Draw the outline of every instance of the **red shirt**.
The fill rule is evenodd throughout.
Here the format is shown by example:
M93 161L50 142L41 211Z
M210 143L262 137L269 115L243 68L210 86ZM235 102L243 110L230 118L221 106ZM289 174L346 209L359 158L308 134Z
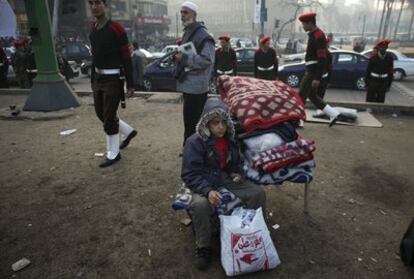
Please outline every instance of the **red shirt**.
M221 137L223 138L216 138L215 143L215 145L218 157L220 168L223 169L226 167L229 149L229 143L227 138Z

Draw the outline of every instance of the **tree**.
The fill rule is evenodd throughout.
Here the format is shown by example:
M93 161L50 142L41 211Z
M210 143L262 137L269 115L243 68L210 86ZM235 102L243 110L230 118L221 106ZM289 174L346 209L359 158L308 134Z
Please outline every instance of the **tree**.
M277 30L276 42L279 42L281 36L286 26L296 21L299 14L305 7L311 7L322 6L322 4L317 0L284 0L281 2L285 5L292 6L295 8L294 13L293 13L291 18L286 21L282 23L278 31Z
M400 9L397 20L395 28L394 33L393 39L396 40L399 26L400 21L403 9L405 2L405 0L402 0L401 3Z
M414 18L414 0L409 0L410 10L411 8L412 14L409 26L408 32L409 40L412 38L411 33L412 33L412 29Z

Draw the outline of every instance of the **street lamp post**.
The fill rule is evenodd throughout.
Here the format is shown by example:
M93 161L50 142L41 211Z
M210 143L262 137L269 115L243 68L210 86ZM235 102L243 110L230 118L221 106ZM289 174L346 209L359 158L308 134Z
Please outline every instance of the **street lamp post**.
M33 82L33 86L24 106L23 110L30 111L53 111L80 106L75 97L71 88L59 72L54 45L52 37L50 13L49 12L49 7L46 0L25 0L25 5L29 23L29 33L32 39L32 44L35 56L36 64L38 71L37 75Z

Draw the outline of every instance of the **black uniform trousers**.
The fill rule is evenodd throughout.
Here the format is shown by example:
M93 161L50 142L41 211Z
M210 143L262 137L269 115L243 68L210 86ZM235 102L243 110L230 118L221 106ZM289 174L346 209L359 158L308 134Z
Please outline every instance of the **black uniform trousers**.
M183 109L184 131L184 139L183 146L185 143L186 139L195 133L195 129L197 124L200 119L205 103L207 99L207 92L202 94L193 94L183 93Z
M323 110L325 108L326 104L323 100L318 94L318 89L320 88L313 88L312 86L312 82L315 78L315 73L307 70L305 73L304 77L302 79L299 92L301 98L304 104L306 104L306 101L308 97L314 105L319 109ZM322 82L321 80L321 84L318 86L321 86Z
M317 91L317 95L323 100L326 92L327 87L329 83L329 79L327 76L326 78L322 78L320 82L320 84Z
M92 87L94 98L94 105L96 114L103 123L104 130L107 135L113 135L118 134L119 130L119 120L117 114L117 112L121 98L121 81L118 76L103 76L95 75L92 83Z
M274 70L267 71L263 71L257 70L257 74L256 78L273 81L277 79L277 76Z
M375 102L384 103L385 101L385 97L387 89L388 83L388 79L384 78L383 79L379 78L377 78L371 77L373 78L370 78L369 84L367 88L366 102Z

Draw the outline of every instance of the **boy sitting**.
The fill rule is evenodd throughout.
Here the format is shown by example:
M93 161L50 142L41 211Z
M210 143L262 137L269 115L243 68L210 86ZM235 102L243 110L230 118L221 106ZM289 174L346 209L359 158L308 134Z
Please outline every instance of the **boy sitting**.
M183 156L182 172L181 177L193 194L191 208L195 234L196 246L194 265L201 270L206 269L211 261L211 228L210 217L214 214L215 208L219 207L221 202L221 196L217 189L224 187L238 197L244 204L248 208L256 209L261 207L265 210L266 195L262 187L245 182L241 175L241 164L238 149L234 138L235 132L233 123L223 102L217 99L209 99L206 103L200 120L196 128L196 133L187 139L184 147Z

